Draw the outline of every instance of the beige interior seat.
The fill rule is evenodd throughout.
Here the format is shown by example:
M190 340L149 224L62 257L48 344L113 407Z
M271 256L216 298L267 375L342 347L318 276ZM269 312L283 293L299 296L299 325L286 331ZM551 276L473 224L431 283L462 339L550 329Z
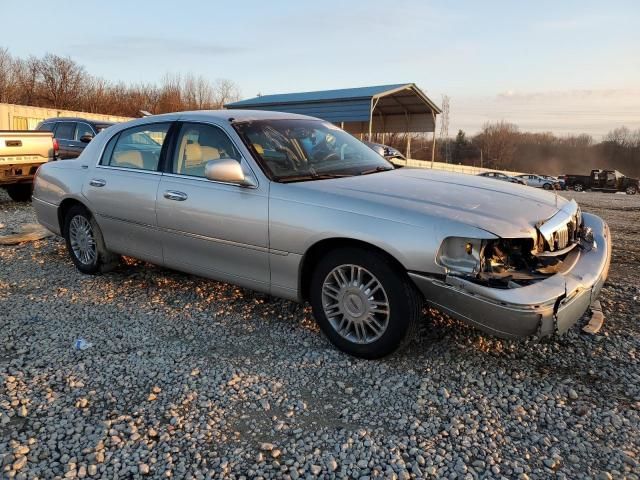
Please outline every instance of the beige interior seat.
M118 151L114 152L113 157L112 166L133 166L137 168L144 169L144 160L141 152L136 150L127 150L125 151Z
M201 146L202 154L202 159L203 163L205 163L211 160L215 160L220 159L220 154L218 149L214 147L208 146Z
M185 169L192 168L200 165L203 161L203 154L201 146L197 143L186 143L184 150L184 154L183 165Z

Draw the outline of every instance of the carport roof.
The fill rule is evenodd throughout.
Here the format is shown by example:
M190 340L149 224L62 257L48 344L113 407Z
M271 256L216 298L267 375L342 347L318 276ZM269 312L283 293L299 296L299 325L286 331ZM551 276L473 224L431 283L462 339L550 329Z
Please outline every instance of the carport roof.
M224 107L231 109L250 109L269 110L302 114L318 117L334 123L365 122L369 123L373 114L380 116L399 116L406 117L404 122L406 131L432 131L424 120L418 121L420 117L427 115L430 117L442 111L413 83L405 83L342 89L284 94L265 95L228 104ZM416 122L410 121L415 116ZM410 125L405 125L407 119Z

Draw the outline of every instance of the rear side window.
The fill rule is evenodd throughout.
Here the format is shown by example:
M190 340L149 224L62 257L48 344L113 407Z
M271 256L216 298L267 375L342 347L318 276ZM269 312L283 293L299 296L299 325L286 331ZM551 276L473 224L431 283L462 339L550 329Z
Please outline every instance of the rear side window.
M57 127L55 131L55 138L57 139L70 140L74 140L76 124L75 122L60 122Z
M159 123L140 126L123 131L109 141L106 148L102 159L101 164L116 167L152 171L157 170L163 145L171 123Z
M46 131L53 132L55 128L55 123L51 122L46 122L48 123L43 123L38 126L37 129L37 130L42 131Z

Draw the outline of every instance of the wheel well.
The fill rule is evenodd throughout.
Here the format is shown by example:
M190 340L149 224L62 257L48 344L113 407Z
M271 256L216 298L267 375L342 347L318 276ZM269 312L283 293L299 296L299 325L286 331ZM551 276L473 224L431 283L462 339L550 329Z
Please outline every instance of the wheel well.
M63 200L58 208L58 220L61 233L63 237L65 234L64 230L64 226L65 218L67 213L73 206L78 205L86 208L83 203L75 199L71 198L66 198L68 199Z
M305 300L309 300L309 291L312 273L321 258L329 252L340 248L353 247L380 253L390 259L393 264L402 271L406 270L397 259L384 250L372 244L358 240L346 238L332 238L319 241L310 247L305 253L300 266L299 287L300 297Z

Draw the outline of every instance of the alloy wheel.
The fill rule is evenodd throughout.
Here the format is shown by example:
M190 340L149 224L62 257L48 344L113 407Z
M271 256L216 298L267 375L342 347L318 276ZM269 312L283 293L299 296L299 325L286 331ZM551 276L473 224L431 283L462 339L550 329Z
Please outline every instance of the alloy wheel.
M347 264L335 267L326 277L322 286L322 303L324 312L332 328L342 337L351 342L362 344L372 343L379 339L385 332L389 324L390 312L390 306L387 294L381 282L369 271L358 265Z
M69 225L69 237L72 250L76 258L84 265L90 265L94 263L97 258L97 250L93 230L88 219L82 215L75 215L72 219Z

